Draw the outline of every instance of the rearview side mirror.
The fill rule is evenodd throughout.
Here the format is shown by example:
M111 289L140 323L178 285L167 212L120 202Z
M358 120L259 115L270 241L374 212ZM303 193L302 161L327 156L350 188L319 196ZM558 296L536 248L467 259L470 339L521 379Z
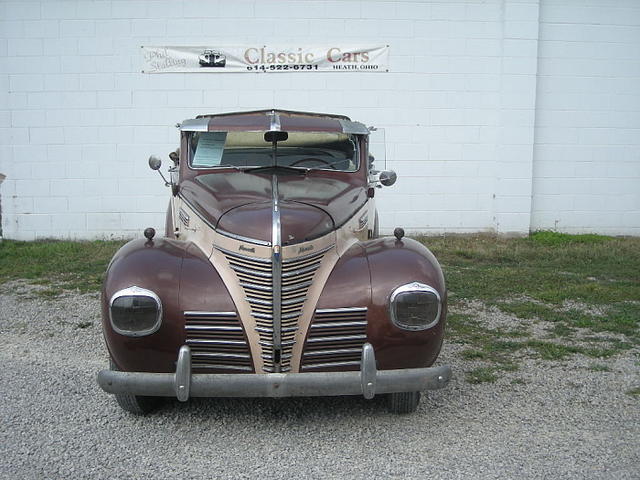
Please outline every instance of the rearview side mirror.
M153 170L159 170L161 167L162 163L161 159L153 155L151 156L150 156L148 161L149 167Z
M391 186L396 183L397 177L397 175L395 171L391 170L386 170L388 171L384 171L380 172L379 176L379 180L382 185L387 186Z

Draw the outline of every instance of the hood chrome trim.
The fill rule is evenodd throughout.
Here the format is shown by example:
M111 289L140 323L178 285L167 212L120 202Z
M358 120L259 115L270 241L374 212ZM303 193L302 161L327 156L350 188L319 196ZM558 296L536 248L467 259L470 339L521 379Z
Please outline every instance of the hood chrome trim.
M270 124L270 131L279 131L281 130L280 117L278 112L274 110L273 109L269 115L271 117Z
M276 373L280 371L280 367L282 343L281 335L282 317L281 295L282 289L282 280L281 276L282 268L281 219L278 188L278 176L273 173L272 178L272 278L273 295L272 297L273 329L274 369ZM277 118L277 126L279 130L279 118ZM273 121L276 115L274 111Z

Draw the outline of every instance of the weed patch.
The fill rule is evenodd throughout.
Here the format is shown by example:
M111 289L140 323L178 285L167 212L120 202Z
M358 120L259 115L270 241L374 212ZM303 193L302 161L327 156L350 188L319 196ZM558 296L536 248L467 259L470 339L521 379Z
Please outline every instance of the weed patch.
M490 383L495 382L498 378L496 374L496 369L493 367L480 367L472 370L468 372L466 376L466 380L470 383L475 384L486 383Z
M628 395L635 396L640 396L640 385L639 387L635 387L631 389L626 392Z
M598 372L609 372L612 370L607 365L603 364L594 363L589 366L589 370L591 371Z
M0 283L21 279L33 284L43 285L49 287L38 292L42 296L56 296L67 290L78 290L82 292L96 291L100 288L106 267L114 254L125 242L119 241L100 241L84 242L62 241L43 241L27 242L6 240L0 243Z

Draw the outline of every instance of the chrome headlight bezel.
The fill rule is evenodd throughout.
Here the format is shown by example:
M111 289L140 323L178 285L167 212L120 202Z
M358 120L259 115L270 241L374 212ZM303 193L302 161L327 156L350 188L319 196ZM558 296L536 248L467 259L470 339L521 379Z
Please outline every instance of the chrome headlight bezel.
M429 285L418 282L414 282L402 285L393 290L389 299L389 309L390 317L394 325L404 330L415 331L427 330L437 325L440 319L442 311L442 300L438 291ZM396 303L399 296L408 293L421 293L433 295L437 298L437 313L434 319L426 325L406 325L399 321L396 309Z
M113 294L109 302L109 318L112 329L117 333L125 336L136 337L146 336L155 333L161 326L163 314L162 303L157 294L150 290L139 287L134 285L120 290ZM147 297L153 299L157 307L156 321L152 327L142 330L124 330L116 326L113 319L112 310L113 305L116 300L122 297L134 297L137 296Z

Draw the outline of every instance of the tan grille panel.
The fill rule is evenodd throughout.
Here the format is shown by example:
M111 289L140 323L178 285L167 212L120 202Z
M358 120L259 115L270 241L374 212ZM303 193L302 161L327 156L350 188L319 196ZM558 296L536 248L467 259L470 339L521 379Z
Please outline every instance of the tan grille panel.
M283 347L282 352L283 359L282 365L290 369L290 360L293 347L295 334L298 328L298 322L310 287L314 276L322 261L325 251L293 259L283 261L282 270L281 320L282 326L281 335Z
M316 310L305 345L302 361L301 371L313 371L337 368L349 370L359 369L363 345L366 341L366 333L367 323L366 316L367 308L352 307L349 308Z
M185 317L186 343L191 348L192 364L195 373L248 372L253 372L253 364L248 346L245 339L243 329L235 312L211 312L189 311L184 313Z
M264 368L268 371L273 371L273 348L269 346L273 338L272 328L273 324L273 296L272 263L269 259L254 258L225 251L224 253L232 270L236 273L245 294L245 299L249 304L259 337L262 350L261 356L264 362Z
M273 340L273 293L272 262L267 259L250 257L223 250L230 267L237 276L245 294L245 301L249 304L259 337L264 371L275 372ZM280 371L290 371L292 351L299 320L309 288L327 249L313 254L283 261L281 281L281 342Z

